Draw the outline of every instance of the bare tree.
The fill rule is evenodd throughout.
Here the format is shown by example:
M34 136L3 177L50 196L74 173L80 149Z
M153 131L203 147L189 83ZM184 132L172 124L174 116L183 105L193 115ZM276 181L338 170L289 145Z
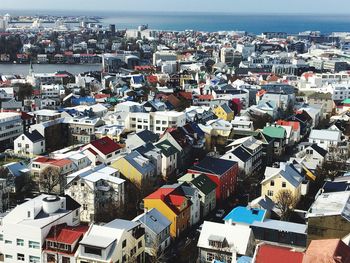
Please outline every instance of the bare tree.
M164 262L164 251L161 246L161 241L160 243L159 237L155 237L151 242L149 250L150 259L149 259L151 263L159 263Z
M288 221L291 215L291 213L296 205L297 203L297 199L294 195L291 190L281 190L277 193L276 200L276 206L281 212L281 220L286 221Z
M40 190L48 193L52 193L55 189L56 187L60 188L56 191L54 192L56 193L61 191L61 187L63 183L63 177L61 176L59 168L57 168L53 166L48 166L40 173L39 178L39 186Z

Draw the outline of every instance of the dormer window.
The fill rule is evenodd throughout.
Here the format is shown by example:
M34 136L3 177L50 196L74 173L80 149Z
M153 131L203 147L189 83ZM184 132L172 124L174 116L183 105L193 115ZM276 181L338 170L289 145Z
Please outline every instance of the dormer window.
M214 235L210 235L208 239L209 243L209 244L211 247L220 248L224 248L228 247L228 243L225 237L218 236Z

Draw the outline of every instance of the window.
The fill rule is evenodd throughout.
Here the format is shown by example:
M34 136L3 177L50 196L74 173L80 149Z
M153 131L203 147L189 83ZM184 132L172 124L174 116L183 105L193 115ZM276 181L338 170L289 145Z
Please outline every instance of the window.
M83 210L87 210L88 208L87 204L83 204Z
M84 252L90 254L98 255L101 256L102 254L102 253L101 249L92 247L85 246L84 248Z
M125 239L122 244L122 248L125 248L126 246L127 241Z
M268 189L267 195L269 196L273 196L273 191L269 190Z
M84 187L86 185L83 183L81 183L81 187Z
M282 187L285 188L286 186L286 182L282 182Z
M12 244L12 241L10 240L5 240L5 244Z
M29 256L29 262L32 263L39 263L40 262L40 258L38 257L33 256Z
M12 259L13 259L13 256L11 255L5 255L5 258Z
M212 253L207 252L207 261L212 262L214 259L214 254Z
M17 246L24 246L24 240L22 239L17 239Z
M18 252L17 256L17 260L20 261L24 261L25 259L24 254L19 254Z
M0 234L0 241L3 241L3 234Z
M138 245L139 250L142 246L142 241L139 241L138 244Z
M33 241L29 241L28 244L29 244L29 248L38 249L40 248L40 243L38 242Z
M272 179L270 182L270 186L274 186L274 181Z

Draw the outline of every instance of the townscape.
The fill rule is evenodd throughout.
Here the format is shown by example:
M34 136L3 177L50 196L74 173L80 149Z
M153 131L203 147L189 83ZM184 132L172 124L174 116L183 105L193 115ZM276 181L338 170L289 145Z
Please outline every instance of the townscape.
M60 262L64 263L129 262L278 263L350 262L350 33L323 34L317 30L292 34L282 32L264 32L256 35L241 31L214 32L154 30L143 24L136 29L119 29L114 25L101 25L98 20L91 22L72 17L66 18L46 17L52 24L45 27L40 18L25 17L27 22L21 25L8 14L0 18L0 65L23 64L27 66L27 74L0 74L0 262ZM69 70L70 64L100 65L100 70L72 74ZM49 73L37 72L36 65L63 64L68 69Z

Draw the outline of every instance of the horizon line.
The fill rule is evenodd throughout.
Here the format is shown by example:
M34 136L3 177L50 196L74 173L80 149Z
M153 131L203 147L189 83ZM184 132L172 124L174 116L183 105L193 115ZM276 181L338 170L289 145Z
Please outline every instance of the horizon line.
M150 13L152 14L163 13L170 14L168 13L179 14L211 14L234 15L291 15L289 16L307 15L313 16L320 15L326 15L331 16L338 15L349 16L350 13L339 13L313 12L273 12L241 11L232 12L222 11L205 11L201 10L195 11L179 11L175 10L173 11L149 10L139 11L124 9L126 10L115 10L115 11L99 9L98 10L80 9L46 9L42 8L36 9L29 9L7 8L0 8L0 12L14 11L17 12L33 12L33 16L37 12L48 12L48 16L50 12L67 12L71 13L78 12L80 15L85 12L90 13L96 13L101 12L108 13L112 14L113 13L117 14L122 12L133 13ZM98 14L95 15L98 16Z

